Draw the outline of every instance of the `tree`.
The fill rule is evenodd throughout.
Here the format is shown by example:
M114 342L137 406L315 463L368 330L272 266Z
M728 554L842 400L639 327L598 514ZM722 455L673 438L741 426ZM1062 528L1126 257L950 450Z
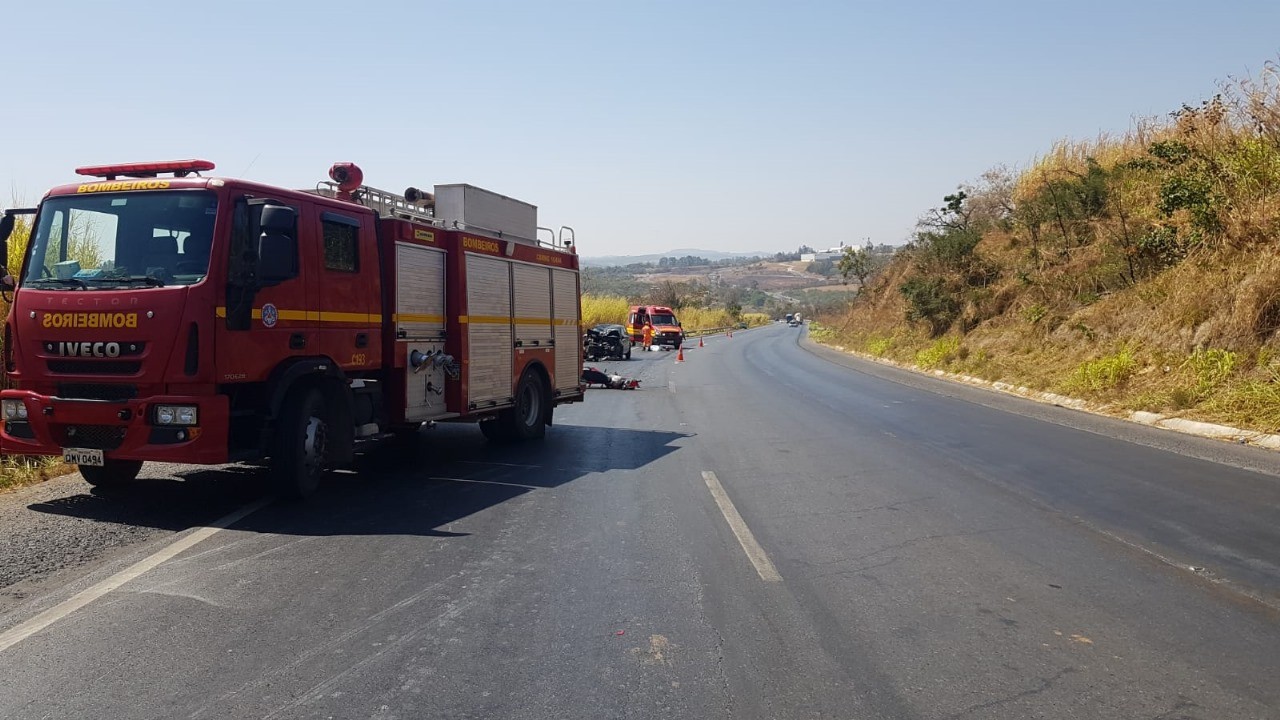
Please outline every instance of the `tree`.
M725 306L726 310L735 321L740 319L743 309L743 300L746 295L745 291L741 288L734 286L726 289L723 296Z
M858 292L860 293L868 278L874 269L872 255L869 248L856 248L852 246L846 246L838 265L838 269L844 284L848 284L851 277L858 280L859 287Z

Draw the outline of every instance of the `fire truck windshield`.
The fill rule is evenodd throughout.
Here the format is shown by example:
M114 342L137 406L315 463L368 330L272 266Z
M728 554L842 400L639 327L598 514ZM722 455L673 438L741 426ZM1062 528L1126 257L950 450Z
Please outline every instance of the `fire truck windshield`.
M133 285L144 286L189 285L201 281L208 272L217 202L215 194L204 190L108 193L51 197L43 203L31 239L24 283L36 287L63 287L82 290L114 288Z

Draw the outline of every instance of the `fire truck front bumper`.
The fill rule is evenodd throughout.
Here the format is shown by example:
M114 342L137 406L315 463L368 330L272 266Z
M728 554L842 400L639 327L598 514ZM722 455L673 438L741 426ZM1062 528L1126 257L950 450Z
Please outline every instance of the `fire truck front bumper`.
M0 391L0 452L19 455L54 455L68 457L67 450L101 451L103 458L196 464L220 464L228 461L229 404L225 396L188 396L168 395L117 401L66 399L19 390Z

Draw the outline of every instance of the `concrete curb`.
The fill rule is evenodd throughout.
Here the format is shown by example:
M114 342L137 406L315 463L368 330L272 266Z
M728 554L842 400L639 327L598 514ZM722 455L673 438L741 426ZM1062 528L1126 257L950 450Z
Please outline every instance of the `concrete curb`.
M1141 411L1119 414L1111 406L1000 382L903 363L836 345L830 345L806 338L813 343L867 360L901 369L1014 395L1039 402L1065 407L1094 414L1120 418L1131 422L1190 435L1251 445L1271 450L1280 450L1280 435L1272 434Z

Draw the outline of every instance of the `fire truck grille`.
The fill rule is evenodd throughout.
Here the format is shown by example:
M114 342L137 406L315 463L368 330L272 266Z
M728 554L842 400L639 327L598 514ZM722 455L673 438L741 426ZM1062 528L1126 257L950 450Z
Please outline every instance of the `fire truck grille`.
M49 372L60 374L95 375L135 375L141 370L141 362L135 361L108 360L104 361L92 360L48 360Z
M93 425L66 425L59 433L58 441L65 447L72 447L107 450L114 450L122 444L125 434L125 426Z
M58 396L67 399L86 399L118 402L134 398L137 394L137 386L125 384L64 383L58 383Z

